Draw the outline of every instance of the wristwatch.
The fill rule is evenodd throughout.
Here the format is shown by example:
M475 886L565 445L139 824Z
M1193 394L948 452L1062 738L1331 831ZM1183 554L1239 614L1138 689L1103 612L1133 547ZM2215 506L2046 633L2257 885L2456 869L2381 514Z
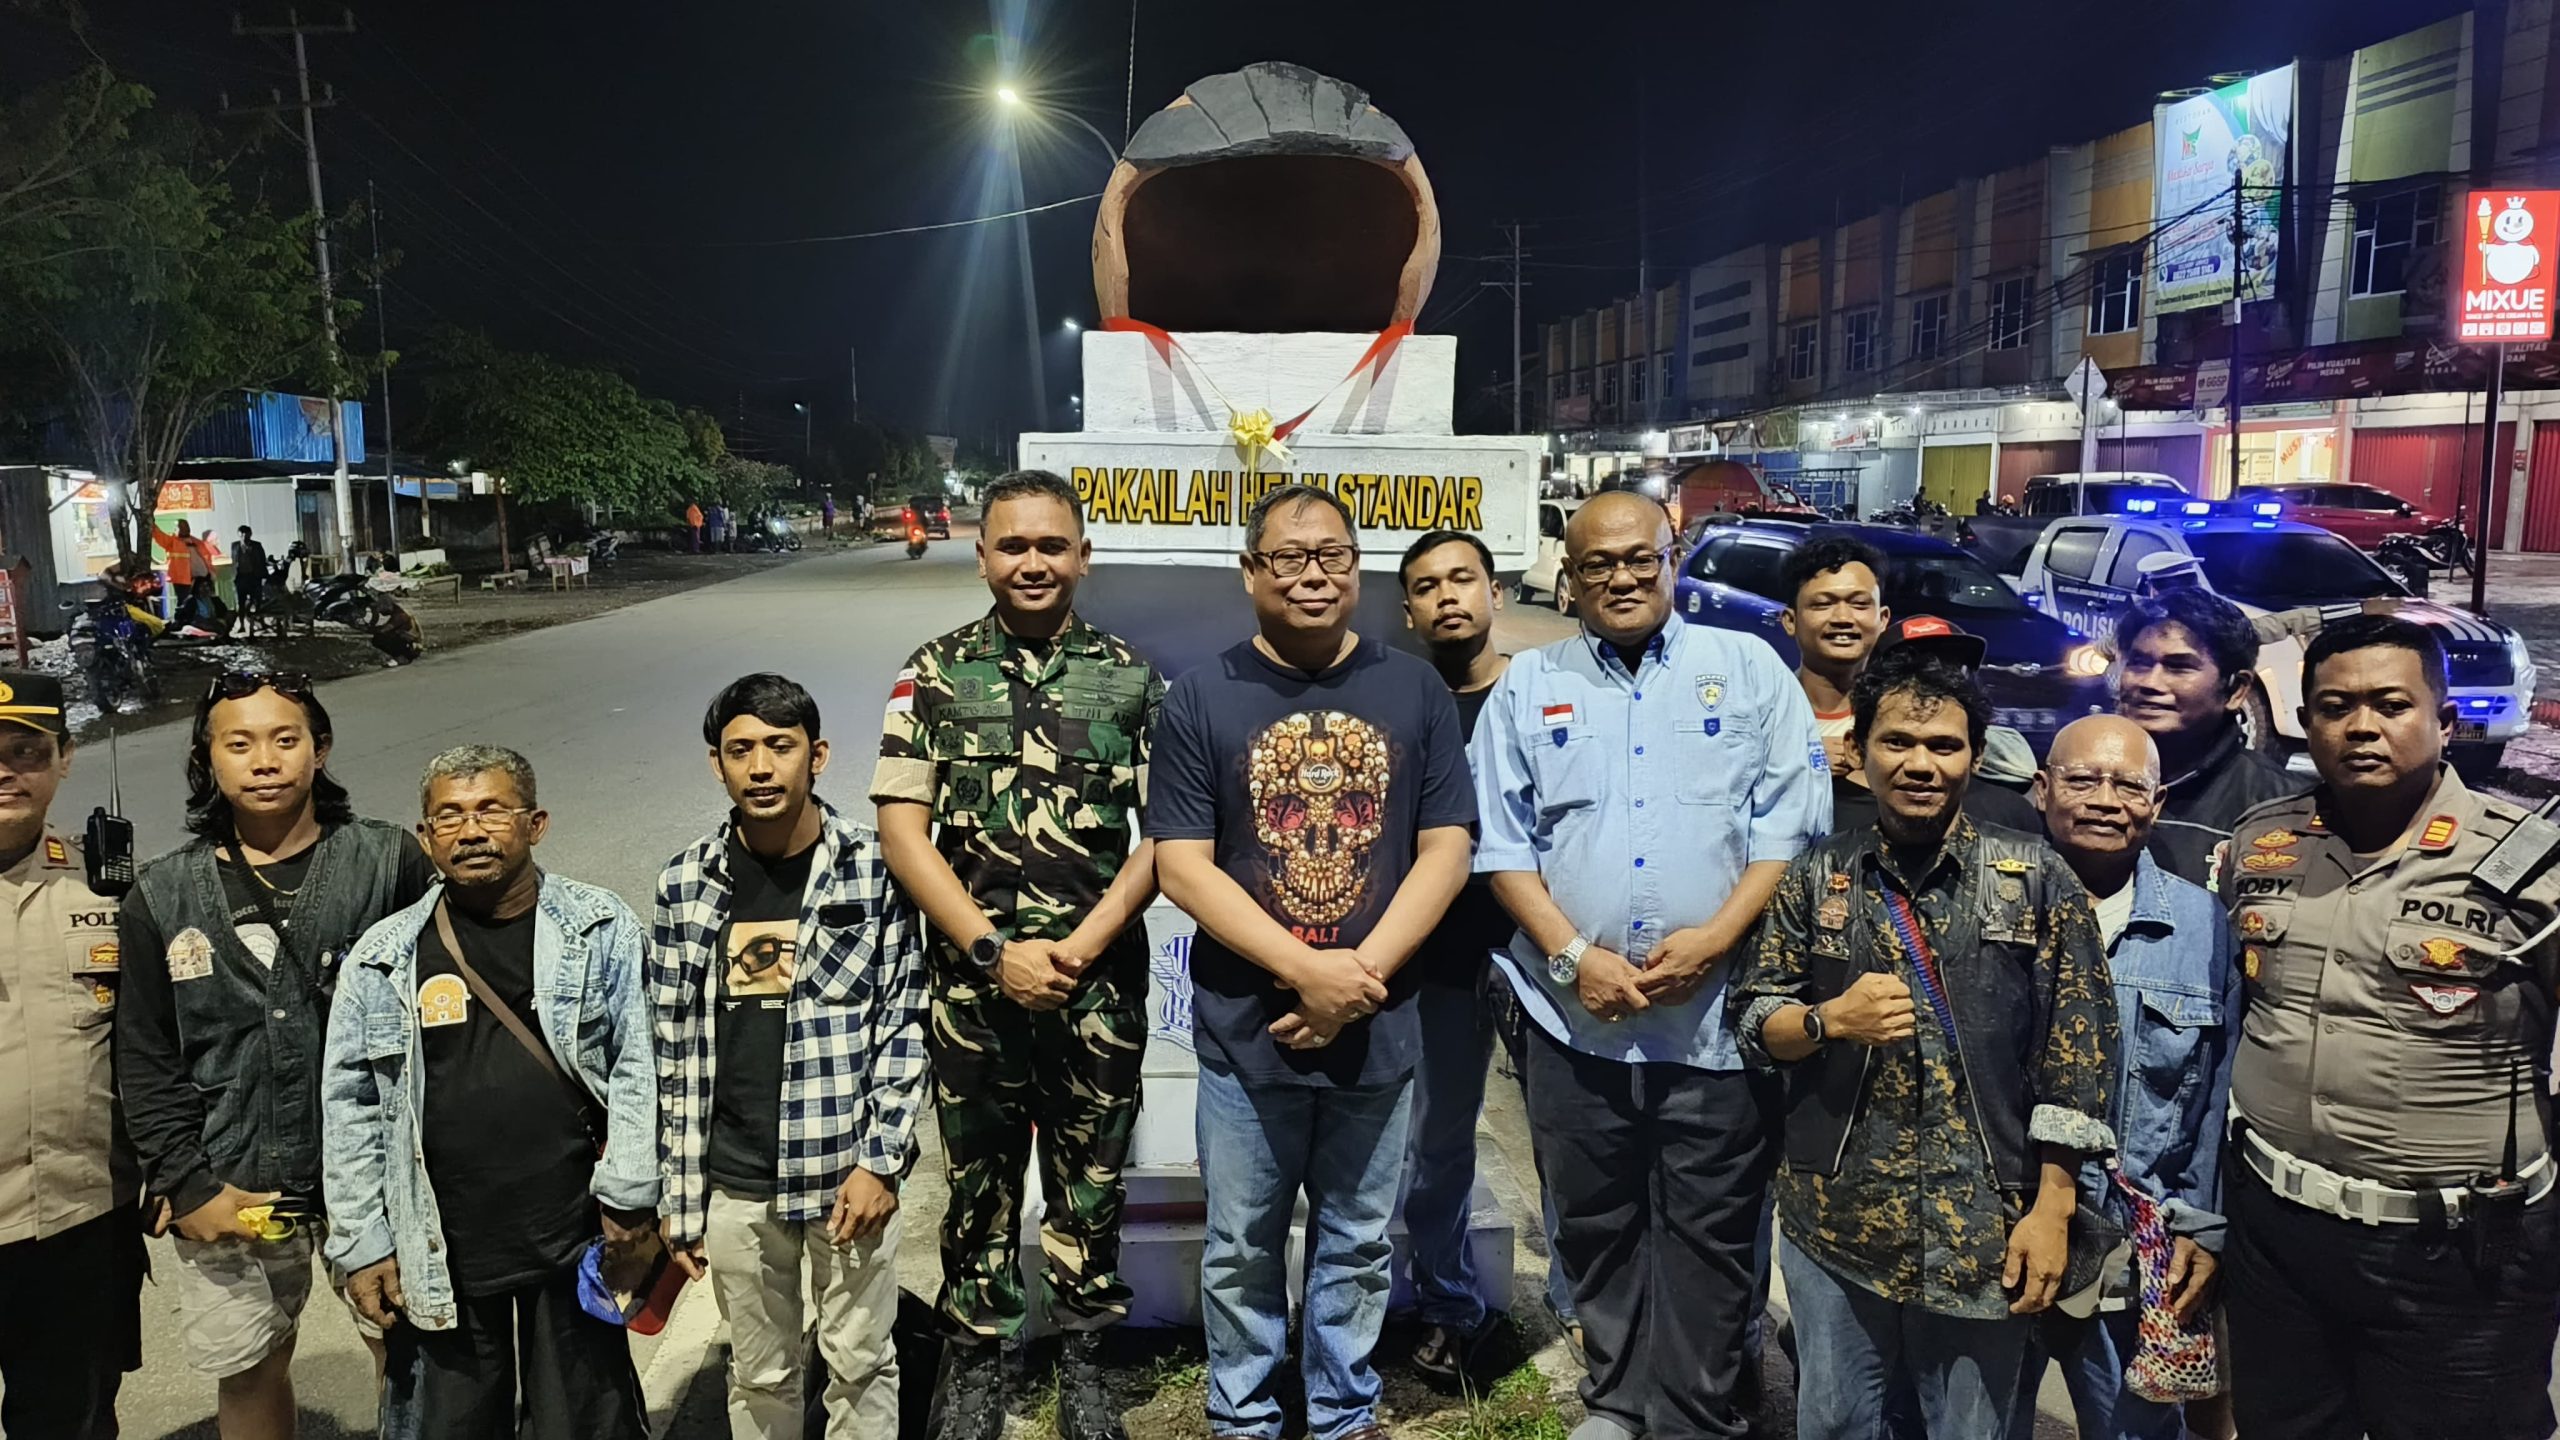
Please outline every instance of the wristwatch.
M1547 963L1550 979L1559 986L1573 985L1577 979L1580 959L1590 943L1587 937L1577 935L1562 949L1548 956Z
M993 971L1000 960L1006 940L1001 930L991 929L970 943L968 953L970 960L982 970Z
M1802 1027L1807 1039L1818 1047L1827 1041L1827 1028L1821 1015L1818 1005L1808 1005L1805 1009Z

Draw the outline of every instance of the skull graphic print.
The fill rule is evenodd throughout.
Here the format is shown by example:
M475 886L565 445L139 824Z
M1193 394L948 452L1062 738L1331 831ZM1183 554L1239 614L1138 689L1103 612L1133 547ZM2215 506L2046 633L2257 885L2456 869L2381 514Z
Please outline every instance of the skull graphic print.
M1269 900L1280 917L1300 934L1336 924L1360 908L1368 890L1368 855L1381 836L1390 783L1390 747L1380 729L1340 710L1293 713L1256 734L1247 748L1247 785L1258 839L1271 862L1265 873Z

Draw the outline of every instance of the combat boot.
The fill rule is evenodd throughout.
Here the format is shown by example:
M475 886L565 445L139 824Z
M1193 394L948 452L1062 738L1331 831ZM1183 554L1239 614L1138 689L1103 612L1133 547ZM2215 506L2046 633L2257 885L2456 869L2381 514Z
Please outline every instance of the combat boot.
M1100 1353L1102 1336L1092 1331L1070 1331L1064 1337L1059 1364L1059 1388L1056 1422L1060 1440L1128 1440L1106 1388Z
M973 1344L955 1340L946 1345L944 1359L929 1414L928 1433L932 1440L999 1440L1005 1419L1001 1348L994 1339L985 1339Z

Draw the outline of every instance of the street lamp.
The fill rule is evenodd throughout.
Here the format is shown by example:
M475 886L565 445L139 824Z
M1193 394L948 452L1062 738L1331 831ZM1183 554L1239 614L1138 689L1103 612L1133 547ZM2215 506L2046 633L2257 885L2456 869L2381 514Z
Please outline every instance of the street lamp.
M1026 110L1033 115L1065 119L1082 128L1100 144L1114 168L1120 163L1121 157L1116 146L1093 124L1071 111L1063 109L1044 110L1033 107L1017 88L1011 85L1001 85L994 92L995 98L1001 107L1008 110Z
M801 402L793 402L793 409L804 418L804 472L810 461L812 448L811 438L812 416L808 406Z
M1082 327L1076 319L1070 317L1063 322L1064 331L1071 335L1079 333Z

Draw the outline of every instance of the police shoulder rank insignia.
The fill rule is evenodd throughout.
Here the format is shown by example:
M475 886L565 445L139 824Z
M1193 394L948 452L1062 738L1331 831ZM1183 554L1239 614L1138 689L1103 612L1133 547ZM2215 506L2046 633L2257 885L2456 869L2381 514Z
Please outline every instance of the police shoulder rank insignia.
M457 974L439 974L429 978L420 985L417 1001L418 1023L421 1029L458 1025L467 1020L469 999L468 988Z
M1817 907L1816 922L1819 927L1828 930L1840 930L1845 928L1849 910L1848 902L1845 897L1835 895L1825 900Z
M2002 857L1993 860L1993 868L1998 872L2005 875L2022 875L2027 873L2033 868L2028 861L2013 857Z
M2449 847L2456 833L2458 826L2457 820L2449 814L2438 814L2428 820L2417 841L2417 848L2424 851L2439 851Z
M1710 674L1698 677L1695 683L1697 697L1704 708L1714 710L1721 704L1728 678L1720 674Z
M2299 863L2299 857L2292 854L2276 852L2258 852L2242 857L2240 864L2248 870L2261 873L2292 868Z
M2480 991L2477 986L2435 984L2415 981L2409 987L2412 994L2429 1012L2440 1017L2451 1017L2480 999Z
M213 967L213 944L203 930L189 926L170 940L166 952L166 960L169 976L173 982L200 980L210 975Z
M2258 850L2274 850L2289 849L2298 843L2301 838L2298 834L2289 830L2277 829L2257 836L2251 843Z
M68 868L70 861L67 844L56 836L47 835L44 840L44 862L47 868Z

